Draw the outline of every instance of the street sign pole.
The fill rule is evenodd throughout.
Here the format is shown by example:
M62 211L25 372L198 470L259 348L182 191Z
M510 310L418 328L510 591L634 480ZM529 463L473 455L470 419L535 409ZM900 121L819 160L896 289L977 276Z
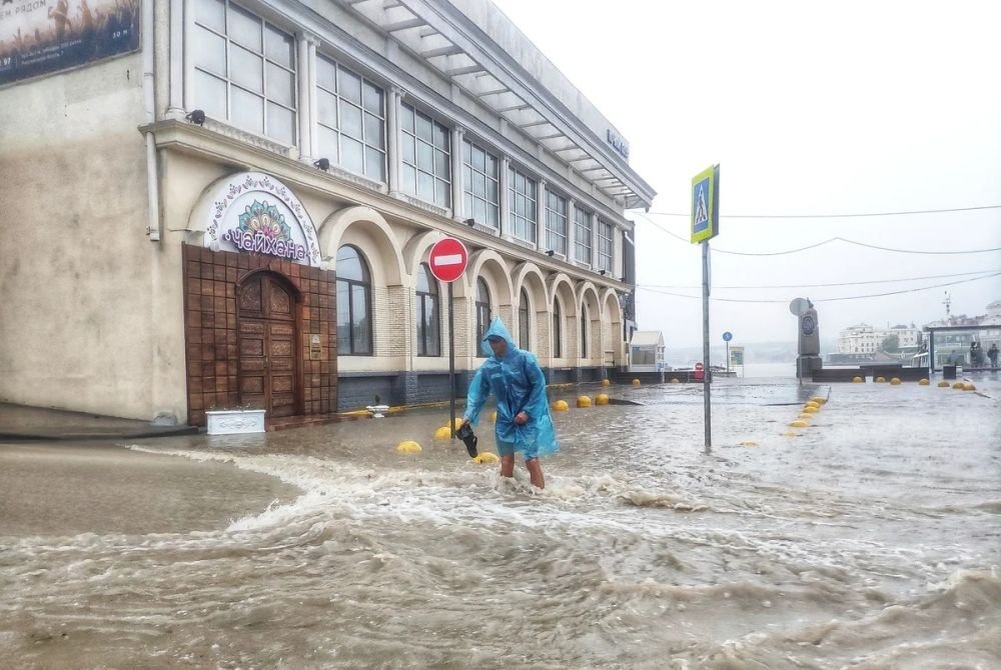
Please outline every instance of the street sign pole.
M729 347L729 343L727 340L726 345L726 351L725 355L726 361L726 374L729 379L730 365Z
M447 302L449 341L449 386L450 408L450 428L452 440L456 437L455 420L456 416L455 381L455 349L453 283L461 277L465 270L468 262L468 251L461 241L455 238L445 237L435 243L429 254L429 262L432 275L441 282L447 283Z
M451 438L455 439L456 402L455 397L455 350L453 291L453 282L448 282L447 294L448 306L449 351L449 373L450 405L450 416Z
M692 179L692 193L691 242L702 246L702 296L703 318L703 354L704 368L703 383L705 438L705 454L711 453L711 406L710 387L712 372L710 357L709 328L709 297L710 289L709 240L719 233L718 209L719 205L719 164L702 171Z
M710 382L711 374L709 322L709 271L708 267L709 255L709 242L706 240L701 242L702 250L702 298L703 320L703 357L705 369L703 378L704 406L705 454L711 453L711 419Z

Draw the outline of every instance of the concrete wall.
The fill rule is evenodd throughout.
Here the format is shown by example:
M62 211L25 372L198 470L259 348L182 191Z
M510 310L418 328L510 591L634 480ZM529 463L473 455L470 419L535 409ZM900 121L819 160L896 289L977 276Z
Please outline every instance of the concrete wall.
M144 122L139 53L78 70L12 85L0 91L0 198L4 212L0 238L0 400L150 419L153 406L151 387L136 371L151 369L151 267L159 250L146 237L147 208L144 142L136 128Z

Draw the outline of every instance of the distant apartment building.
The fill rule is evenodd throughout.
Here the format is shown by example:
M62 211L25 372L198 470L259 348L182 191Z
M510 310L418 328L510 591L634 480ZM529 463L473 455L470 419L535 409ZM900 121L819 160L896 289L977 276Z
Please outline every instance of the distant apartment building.
M884 341L891 335L897 335L899 349L905 351L918 348L921 342L921 330L914 326L898 325L891 328L879 328L864 323L860 323L842 330L839 334L837 344L837 352L845 354L871 354L882 350Z

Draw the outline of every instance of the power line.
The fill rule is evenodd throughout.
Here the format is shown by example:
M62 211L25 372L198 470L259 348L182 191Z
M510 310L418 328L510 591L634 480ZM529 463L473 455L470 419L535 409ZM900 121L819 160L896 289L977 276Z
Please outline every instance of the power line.
M982 270L968 272L904 278L847 282L808 284L759 285L725 286L713 286L713 290L720 289L738 290L749 289L769 289L837 287L887 283L895 283L921 280L963 277L981 274L992 273L996 270ZM667 285L643 284L642 286L647 288L670 289L700 289L701 285Z
M971 282L994 277L1001 276L1001 272L995 272L988 275L921 287L873 294L817 299L811 300L816 303L841 301L883 297L917 292ZM710 300L718 302L747 303L764 303L785 304L787 300L763 299L718 298L710 297ZM691 299L701 299L701 296L694 296L669 292L638 284L637 289L659 294Z
M855 213L831 213L795 214L720 214L720 218L744 219L819 219L842 218L857 218L949 213L1001 209L1001 204L991 205L938 209ZM669 212L648 212L652 214L661 216L684 217L690 217L691 213Z
M899 249L879 246L838 237L834 237L823 241L797 248L772 252L745 252L729 250L713 247L712 252L732 255L758 257L770 257L798 253L839 241L845 243L888 252L909 254L932 255L959 255L996 252L1001 251L1001 247L982 249L946 251L918 250ZM639 216L645 219L659 230L680 241L690 244L690 240L665 228L642 213L633 212Z

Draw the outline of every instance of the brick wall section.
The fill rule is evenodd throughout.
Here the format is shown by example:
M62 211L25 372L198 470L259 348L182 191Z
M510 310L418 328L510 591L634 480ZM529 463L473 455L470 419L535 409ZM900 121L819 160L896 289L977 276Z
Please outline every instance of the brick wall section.
M281 275L299 291L299 305L300 362L298 374L299 412L306 415L324 414L337 411L336 308L336 289L334 273L262 255L217 251L190 245L182 245L188 410L188 424L205 425L205 410L237 407L240 403L238 369L237 288L240 281L254 271L266 270ZM321 357L317 360L310 360L310 337L313 333L321 336Z

